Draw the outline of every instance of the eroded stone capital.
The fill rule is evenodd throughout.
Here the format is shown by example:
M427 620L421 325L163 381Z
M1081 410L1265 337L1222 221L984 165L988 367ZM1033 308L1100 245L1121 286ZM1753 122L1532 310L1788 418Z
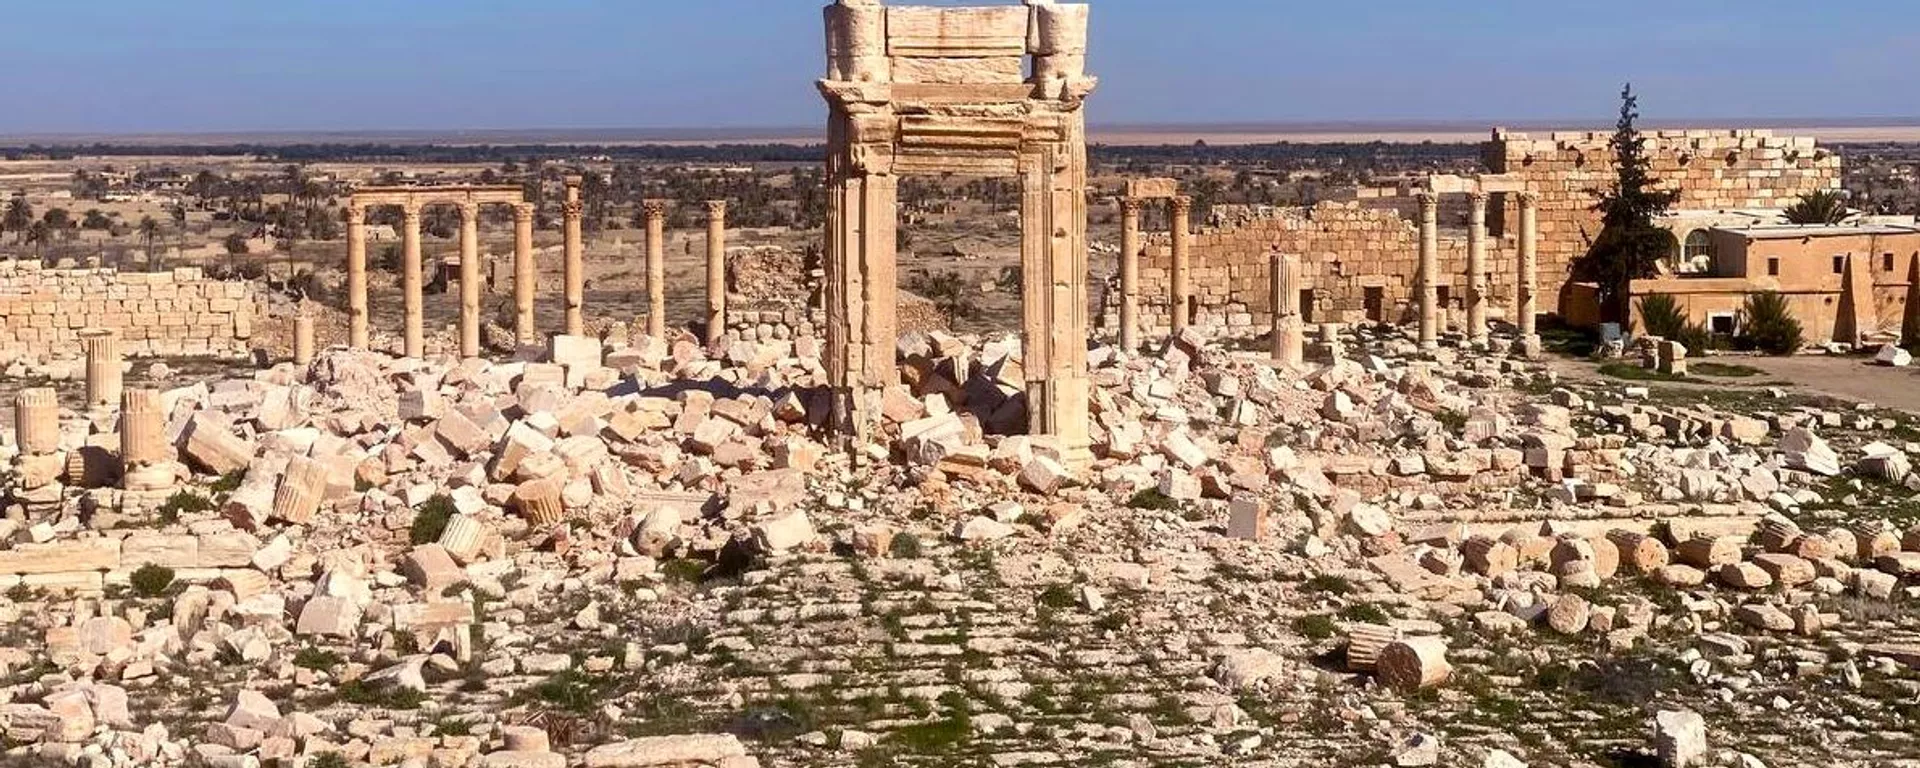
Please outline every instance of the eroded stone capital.
M421 207L417 205L410 204L401 206L401 209L404 222L409 226L413 226L417 227L422 217L423 211Z
M668 217L671 201L659 199L650 199L642 201L642 209L646 218L651 221L662 221Z
M513 205L513 212L516 223L531 223L535 216L536 210L534 205L530 203L517 203Z
M1169 198L1172 211L1177 215L1183 215L1190 214L1193 206L1193 200L1191 196L1183 195L1178 195Z
M710 200L705 203L710 217L721 218L726 215L728 207L727 201L721 200Z
M1489 193L1481 190L1475 190L1468 193L1468 199L1473 206L1484 209L1486 206L1490 197Z
M342 214L346 223L356 225L365 223L367 210L363 205L350 204L344 207Z
M1532 207L1537 205L1539 200L1539 193L1531 190L1528 190L1517 193L1517 198L1523 207Z
M1143 199L1134 197L1122 197L1119 202L1123 214L1130 216L1137 216L1141 212L1145 202Z
M466 201L455 204L460 214L464 222L477 222L479 216L480 206L477 202Z
M576 219L582 216L584 211L584 204L576 200L564 202L562 208L563 215L567 218L572 219Z
M1420 207L1423 214L1430 215L1436 213L1439 200L1438 195L1431 192L1423 191L1415 194L1414 196Z

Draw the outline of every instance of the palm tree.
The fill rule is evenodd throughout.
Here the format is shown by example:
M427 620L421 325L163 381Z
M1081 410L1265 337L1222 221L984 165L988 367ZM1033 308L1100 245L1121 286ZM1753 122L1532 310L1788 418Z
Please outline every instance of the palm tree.
M1794 204L1783 211L1787 220L1790 224L1802 225L1837 225L1851 215L1842 192L1830 190L1819 190L1804 195Z
M144 216L139 224L138 230L143 239L146 255L146 261L149 271L152 271L155 263L153 247L153 243L160 230L160 224L150 216Z
M4 216L0 216L0 222L5 230L14 231L16 244L21 242L34 218L32 208L23 196L16 196L9 203L5 211Z

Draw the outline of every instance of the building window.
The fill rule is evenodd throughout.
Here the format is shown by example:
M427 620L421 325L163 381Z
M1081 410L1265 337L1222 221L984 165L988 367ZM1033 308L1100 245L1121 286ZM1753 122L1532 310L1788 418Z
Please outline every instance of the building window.
M1450 286L1442 285L1436 287L1436 294L1437 306L1444 309L1452 306L1451 298Z
M1837 255L1832 257L1832 270L1834 274L1841 275L1845 273L1845 266L1847 257L1843 255Z
M1364 287L1363 292L1363 303L1366 319L1370 322L1378 323L1386 321L1384 287Z
M1768 276L1777 277L1780 273L1780 261L1779 257L1769 257L1767 261L1767 272Z
M1712 334L1730 336L1736 333L1736 315L1732 313L1709 313L1708 318L1708 329Z
M1696 230L1687 235L1684 243L1682 256L1684 261L1690 264L1699 259L1711 260L1713 252L1710 234L1705 230Z
M1882 270L1885 272L1892 272L1895 268L1895 253L1884 253L1882 259Z
M1313 289L1303 289L1298 292L1302 322L1310 324L1317 322L1314 293Z

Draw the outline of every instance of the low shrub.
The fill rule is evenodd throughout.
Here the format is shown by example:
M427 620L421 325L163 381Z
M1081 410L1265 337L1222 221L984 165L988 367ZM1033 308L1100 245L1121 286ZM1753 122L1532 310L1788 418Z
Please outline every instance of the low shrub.
M1799 350L1804 340L1802 324L1794 317L1784 295L1771 291L1749 295L1741 314L1740 333L1736 338L1736 345L1742 349L1759 351L1775 355L1789 355Z

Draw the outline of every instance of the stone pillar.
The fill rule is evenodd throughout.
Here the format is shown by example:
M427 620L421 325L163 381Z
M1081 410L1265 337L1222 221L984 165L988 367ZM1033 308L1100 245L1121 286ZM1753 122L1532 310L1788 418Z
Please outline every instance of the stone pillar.
M121 402L120 441L122 488L129 490L159 490L169 488L175 480L170 445L165 434L165 415L162 410L160 391L152 389L131 389L124 391Z
M365 208L351 204L346 209L346 235L348 246L347 262L349 305L349 346L355 349L366 349L369 344L367 264L365 218Z
M726 264L725 257L726 243L725 239L727 203L721 200L707 201L708 216L706 290L707 297L706 330L706 342L711 345L718 342L726 332L727 316L726 312L727 296Z
M1420 236L1418 275L1419 342L1421 349L1437 349L1440 319L1437 295L1438 263L1438 198L1435 194L1423 192L1417 196L1420 210L1419 226Z
M41 387L20 390L15 399L15 418L16 440L20 453L26 455L40 455L57 453L60 443L59 408L55 389Z
M86 357L86 375L87 408L111 407L119 402L123 383L122 360L117 336L113 331L105 329L90 329L81 333Z
M1304 363L1304 332L1300 303L1300 259L1298 255L1274 253L1270 265L1271 272L1273 323L1272 331L1273 359L1277 365L1290 369L1299 369Z
M1171 233L1172 247L1170 282L1171 286L1171 330L1175 336L1188 327L1193 312L1190 279L1190 259L1189 235L1192 200L1190 196L1177 196L1171 199Z
M321 504L328 482L328 469L323 462L304 456L291 457L275 491L272 503L272 514L274 518L296 525L303 525L308 523Z
M653 199L643 201L647 243L646 247L645 268L648 297L647 334L657 339L664 338L666 332L665 277L665 258L666 236L665 225L670 203L668 200Z
M478 227L480 209L477 203L465 202L459 206L461 218L460 243L460 353L463 358L479 357L481 340L480 287L481 282Z
M1470 208L1468 242L1466 301L1467 329L1469 341L1475 345L1484 347L1489 337L1487 312L1488 294L1487 248L1487 212L1488 194L1477 191L1469 194Z
M1090 427L1090 382L1087 363L1088 309L1086 298L1087 260L1086 161L1084 147L1084 118L1077 115L1071 123L1073 149L1063 151L1064 157L1035 157L1022 159L1023 362L1027 381L1029 432L1053 437L1065 467L1078 471L1092 462Z
M1143 200L1132 197L1123 197L1120 201L1122 213L1121 260L1120 264L1121 284L1120 327L1120 344L1122 349L1130 353L1139 351L1139 290L1140 214Z
M569 176L565 178L566 196L563 205L564 229L564 270L565 326L567 335L582 336L585 331L583 310L584 298L584 248L582 230L582 220L584 208L581 198L582 176Z
M416 206L410 205L403 208L403 234L402 280L404 296L405 320L403 343L404 356L417 358L424 356L424 305L421 242L421 209Z
M559 479L550 477L527 481L517 486L510 499L532 526L539 529L548 529L565 521L565 507L563 499L563 488Z
M534 204L522 202L513 205L515 230L514 263L515 332L517 341L521 344L531 344L536 342L535 309L535 296L537 281L533 252L533 233L535 210Z
M293 361L296 366L305 367L311 363L314 355L315 341L314 319L303 311L295 317L293 348Z
M1530 356L1539 352L1540 344L1537 328L1538 305L1537 292L1538 271L1537 256L1538 225L1537 216L1538 194L1528 191L1518 194L1519 214L1518 273L1516 283L1517 298L1516 303L1517 323L1522 353Z

